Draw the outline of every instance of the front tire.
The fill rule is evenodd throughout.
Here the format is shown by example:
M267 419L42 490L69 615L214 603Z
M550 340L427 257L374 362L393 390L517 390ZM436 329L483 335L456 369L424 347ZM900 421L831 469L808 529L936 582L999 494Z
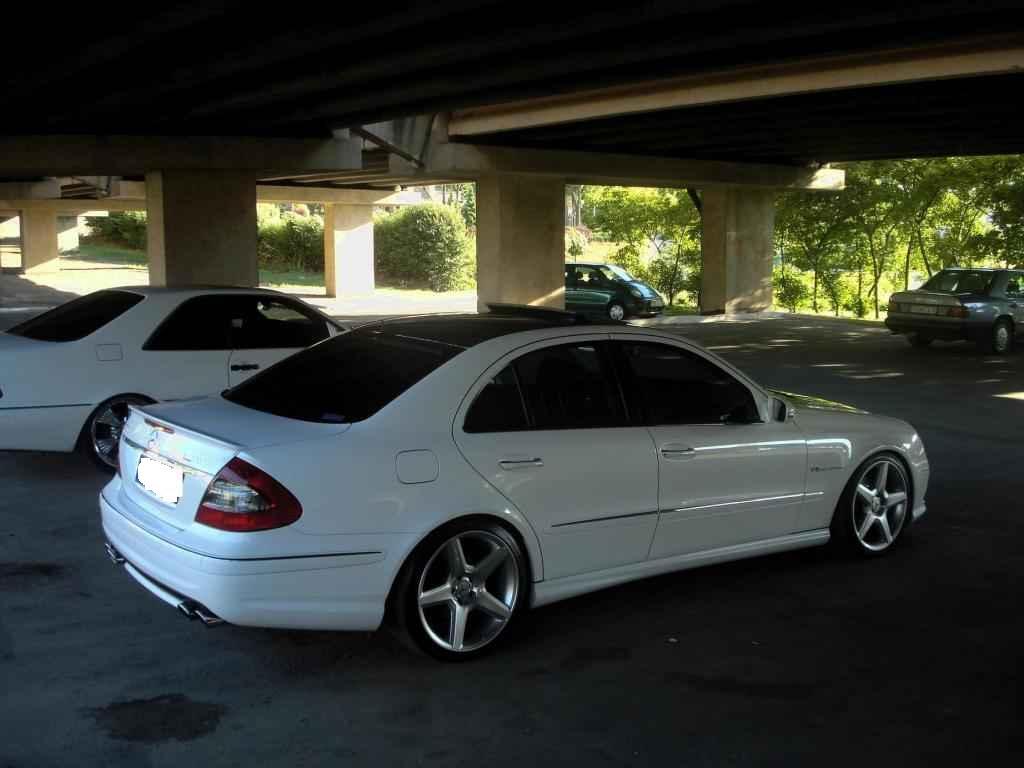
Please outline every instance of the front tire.
M153 400L137 395L118 395L103 402L92 413L84 425L78 441L78 450L89 457L101 470L111 473L116 472L118 465L118 449L121 432L128 417L130 405L144 405L151 404Z
M621 302L613 301L607 306L607 314L609 319L615 321L623 321L626 317L626 312L625 307Z
M906 532L911 522L912 499L909 475L901 460L893 453L880 453L869 458L857 468L846 487L835 510L830 528L833 541L848 551L867 557L879 556L888 552Z
M490 651L504 639L526 603L528 591L527 561L515 537L501 525L487 521L458 521L435 532L410 557L397 584L396 606L400 625L415 646L436 658L447 661L464 661L476 658Z

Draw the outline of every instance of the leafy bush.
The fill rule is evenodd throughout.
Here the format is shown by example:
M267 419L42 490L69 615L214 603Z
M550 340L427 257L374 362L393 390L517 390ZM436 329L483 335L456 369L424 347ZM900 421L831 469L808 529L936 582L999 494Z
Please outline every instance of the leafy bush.
M378 282L399 287L427 288L439 292L469 288L473 286L473 262L465 223L461 215L451 207L432 203L405 207L393 213L380 216L375 222L374 233L375 266Z
M780 269L774 273L773 282L776 302L794 312L807 299L809 291L800 276L788 270Z
M320 273L324 272L324 260L323 219L316 216L302 216L289 212L273 215L259 216L257 246L258 261L261 268L285 271L293 270Z
M91 230L90 238L95 241L116 245L135 250L145 250L147 241L146 214L141 211L126 211L122 212L111 212L107 217L89 217L88 223Z

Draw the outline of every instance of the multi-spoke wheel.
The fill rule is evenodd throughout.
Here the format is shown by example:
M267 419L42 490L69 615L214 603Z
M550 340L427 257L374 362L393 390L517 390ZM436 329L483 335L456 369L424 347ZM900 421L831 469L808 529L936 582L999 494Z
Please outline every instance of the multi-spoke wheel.
M469 523L448 528L427 542L410 563L410 571L403 586L406 592L401 619L407 632L419 646L433 655L446 659L464 659L480 654L505 633L524 598L525 564L523 555L515 539L500 525Z
M626 311L624 305L617 301L614 301L607 306L607 313L610 320L617 321L621 321L625 319L626 315Z
M121 433L128 417L130 405L143 405L152 402L145 398L133 395L120 395L105 401L93 412L83 430L80 447L85 452L102 468L108 470L116 470L118 463L118 449Z
M865 461L854 475L841 500L833 520L833 535L841 541L849 543L865 554L879 554L891 548L910 522L910 486L906 470L897 458L889 454L882 454Z

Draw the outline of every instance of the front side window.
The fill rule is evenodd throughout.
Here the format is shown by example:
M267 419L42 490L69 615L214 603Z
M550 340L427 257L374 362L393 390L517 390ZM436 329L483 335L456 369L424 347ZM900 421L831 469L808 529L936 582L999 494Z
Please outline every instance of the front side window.
M1008 280L1006 290L1007 297L1017 299L1024 298L1024 272L1010 272Z
M725 371L702 357L668 345L646 342L618 342L630 412L649 426L690 424L747 423L759 421L759 414L749 389Z
M461 347L397 334L377 328L346 333L294 355L260 373L228 391L224 398L243 406L288 418L325 423L352 423L367 419L437 368L462 351Z
M83 296L61 305L43 314L23 322L9 329L9 333L40 341L59 342L77 341L97 331L142 301L144 297L140 294L117 290L103 290Z
M624 422L621 400L613 372L607 362L605 345L591 342L548 347L525 354L513 363L526 405L531 428L541 430L595 428L621 426Z
M235 312L232 317L233 345L237 349L286 348L304 348L329 337L328 324L313 312L295 302L263 296L238 297Z
M576 268L577 282L578 286L582 288L591 288L605 286L609 281L600 270L594 267L581 266Z

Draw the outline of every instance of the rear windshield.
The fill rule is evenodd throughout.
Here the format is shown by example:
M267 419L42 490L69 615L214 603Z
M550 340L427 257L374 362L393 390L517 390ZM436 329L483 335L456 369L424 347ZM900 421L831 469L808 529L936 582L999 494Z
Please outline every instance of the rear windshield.
M43 314L23 322L9 329L9 333L41 341L58 342L67 342L79 340L97 331L143 300L143 296L135 293L113 290L105 290L86 295L61 305Z
M938 272L922 286L923 290L937 292L957 294L968 293L986 293L995 273L983 271L959 270L951 270Z
M354 423L370 417L427 375L462 351L462 347L390 332L385 327L353 331L337 336L290 357L226 392L225 399L243 406L284 417L307 421L333 423Z

